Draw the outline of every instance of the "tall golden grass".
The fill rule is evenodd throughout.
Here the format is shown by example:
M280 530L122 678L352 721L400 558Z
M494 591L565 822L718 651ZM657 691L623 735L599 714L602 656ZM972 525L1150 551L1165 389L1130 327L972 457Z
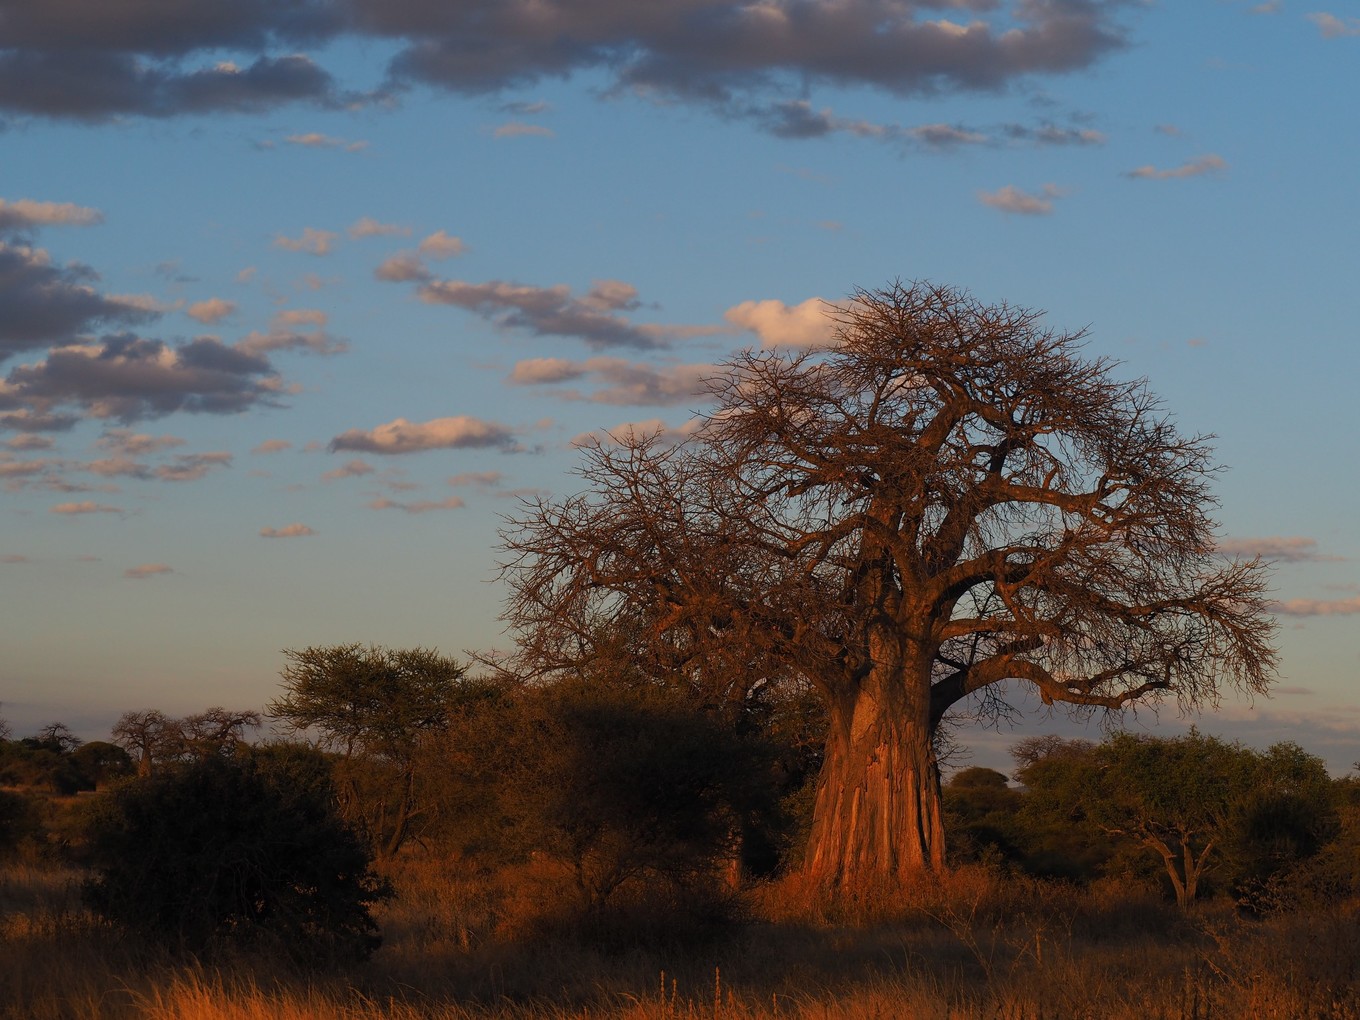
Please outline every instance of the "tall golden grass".
M1229 904L1210 904L1187 919L1152 888L1112 881L1086 890L965 868L940 883L903 891L889 910L865 901L827 905L792 881L755 888L745 897L745 918L725 934L692 944L669 943L621 903L618 937L591 945L572 924L565 876L546 863L486 876L431 861L408 860L392 869L399 896L379 911L386 943L370 961L346 974L306 974L260 954L189 963L123 939L79 906L79 873L28 866L0 871L0 1018L7 1020L352 1020L775 1020L899 1020L1218 1020L1222 1018L1360 1020L1360 920L1352 907L1253 921L1238 916Z

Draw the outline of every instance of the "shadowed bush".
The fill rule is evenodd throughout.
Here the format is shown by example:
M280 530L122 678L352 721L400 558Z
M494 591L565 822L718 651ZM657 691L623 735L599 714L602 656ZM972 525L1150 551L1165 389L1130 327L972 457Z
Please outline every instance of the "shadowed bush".
M112 922L174 950L203 955L228 944L258 946L281 952L300 965L338 963L366 958L381 942L368 907L388 894L387 886L369 870L372 855L357 835L338 818L322 774L274 749L266 756L230 760L210 759L131 783L112 794L91 821L88 835L90 860L96 875L84 887L87 904Z

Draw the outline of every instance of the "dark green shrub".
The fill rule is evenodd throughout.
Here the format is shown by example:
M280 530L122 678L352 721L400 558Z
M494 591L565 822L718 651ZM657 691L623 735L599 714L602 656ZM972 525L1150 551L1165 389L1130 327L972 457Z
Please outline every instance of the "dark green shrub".
M134 781L113 792L93 818L88 833L88 855L96 876L85 887L87 902L108 919L152 941L180 951L201 955L227 944L260 946L283 953L302 966L365 959L381 941L368 906L388 894L387 885L371 873L369 848L336 816L331 795L319 773L273 752L260 758L209 759Z

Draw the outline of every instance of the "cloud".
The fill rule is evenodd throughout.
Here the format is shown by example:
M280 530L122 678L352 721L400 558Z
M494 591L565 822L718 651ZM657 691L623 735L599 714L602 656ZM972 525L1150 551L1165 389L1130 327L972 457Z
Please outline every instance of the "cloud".
M311 148L332 149L338 149L350 152L358 152L368 148L369 142L361 140L353 141L314 132L290 135L285 138L286 142L292 145Z
M398 509L410 514L419 514L437 510L450 510L463 508L465 504L463 500L455 495L439 501L432 501L426 500L410 502L401 502L382 497L374 500L366 505L371 509L377 510L390 509Z
M251 450L252 453L261 454L271 454L281 452L289 449L293 446L290 441L279 439L270 439L262 442Z
M306 227L298 238L290 238L280 234L276 236L273 242L274 246L285 250L306 252L316 256L325 256L331 252L338 237L335 232Z
M447 479L447 484L453 487L473 486L480 487L492 487L502 484L505 475L498 471L483 471L479 472L467 472L452 476Z
M1300 599L1270 603L1268 610L1278 615L1302 617L1346 615L1360 615L1360 595L1349 599L1333 600L1320 600Z
M129 334L106 336L99 342L56 347L41 362L15 367L0 384L0 413L11 409L32 416L27 428L58 428L66 423L53 409L71 403L91 417L131 422L181 411L196 413L236 413L256 405L276 403L280 388L275 370L264 356L231 346L209 336L174 345ZM26 427L22 421L10 423L12 427Z
M1006 135L1015 140L1032 142L1039 145L1080 146L1104 145L1108 140L1103 132L1086 128L1064 128L1051 123L1042 123L1037 128L1018 124L1008 124L1003 129Z
M1218 553L1226 557L1249 559L1259 557L1266 560L1291 563L1304 562L1341 562L1341 557L1319 554L1316 540L1306 537L1275 537L1228 539L1220 541L1217 546Z
M493 132L493 137L497 139L529 136L548 137L555 137L555 132L546 126L521 122L509 122L496 127Z
M323 480L336 480L348 477L359 477L374 473L376 469L362 460L355 459L350 461L341 467L326 472L321 476Z
M293 523L280 528L265 527L260 529L259 536L266 538L289 538L313 536L317 533L310 527L301 523Z
M129 579L144 579L173 573L173 569L169 565L156 563L150 563L129 568L124 571L123 576Z
M208 324L214 323L234 313L238 307L234 301L217 298L212 298L189 305L185 313L201 323Z
M154 475L158 480L174 482L193 481L201 478L214 468L221 467L229 467L233 459L232 454L224 451L207 453L180 455L176 456L171 463L159 466L154 469Z
M1205 154L1179 166L1165 169L1160 169L1150 164L1139 167L1127 172L1124 176L1135 179L1150 179L1159 180L1192 177L1218 173L1226 170L1228 164L1223 158L1215 154Z
M634 324L618 312L637 309L636 289L623 281L610 280L596 281L585 297L573 297L568 286L536 287L501 281L477 284L454 280L427 279L416 291L425 302L452 305L478 314L502 328L516 328L541 336L562 336L580 339L593 348L624 347L647 349L667 346L677 330L673 327Z
M695 417L678 427L672 427L661 419L655 418L621 423L609 429L602 429L575 435L570 442L574 446L587 446L597 443L608 445L626 441L631 437L653 436L664 445L676 445L689 439L704 423L704 418Z
M159 313L130 300L114 298L100 293L91 285L99 277L92 269L78 263L56 266L44 250L0 242L0 307L5 311L0 317L0 362L16 353L69 342L98 325L134 325L154 319Z
M82 465L82 470L105 477L131 477L141 479L149 479L154 477L149 466L126 456L118 456L92 461Z
M587 395L568 390L560 395L568 399L581 399L596 403L616 405L676 405L691 402L707 393L705 381L719 371L713 364L700 364L657 367L616 358L600 357L577 362L553 358L529 359L516 363L508 381L518 385L550 385L592 377L602 380L608 385Z
M362 217L346 229L348 236L353 239L359 239L375 236L409 236L412 232L410 227L394 224L383 223L370 217Z
M62 515L80 515L98 513L116 513L120 514L124 512L121 508L97 503L93 501L81 501L56 504L50 508L50 512Z
M314 325L319 327L327 325L328 317L326 312L318 309L284 309L275 314L274 321L275 326Z
M1332 14L1324 12L1309 13L1306 17L1318 27L1323 38L1330 39L1352 36L1360 36L1360 18L1351 18L1341 19Z
M5 442L6 448L14 450L32 450L51 449L55 444L51 438L43 436L29 434L13 437Z
M467 416L454 416L413 424L402 417L369 430L352 429L334 438L328 446L332 451L349 450L384 455L404 454L441 449L494 448L510 451L518 448L513 432L505 426Z
M262 356L271 352L283 350L304 350L319 355L328 356L343 353L349 350L348 342L332 336L323 329L304 332L289 328L294 325L314 323L320 325L326 321L325 313L309 310L295 310L277 313L267 332L252 331L234 345L234 349L251 356Z
M425 282L433 279L433 275L415 252L400 252L386 258L375 270L374 275L376 279L386 282Z
M459 237L448 235L442 228L424 238L420 243L417 250L423 256L435 259L446 259L464 254L466 250L466 245Z
M138 456L184 445L185 439L170 435L154 436L132 432L132 429L107 429L96 443L99 447L125 455Z
M820 298L814 297L792 306L777 300L747 301L727 310L723 317L732 324L755 333L760 338L763 349L782 348L808 349L827 346L833 342L836 323L829 313L834 307Z
M70 203L58 203L25 199L10 202L0 198L0 234L25 232L37 227L59 225L89 226L103 222L103 215L99 210Z
M1045 184L1038 194L1028 193L1012 185L1007 185L993 192L979 191L977 197L980 202L1008 214L1037 215L1047 215L1053 213L1053 200L1065 194L1062 190L1051 184Z

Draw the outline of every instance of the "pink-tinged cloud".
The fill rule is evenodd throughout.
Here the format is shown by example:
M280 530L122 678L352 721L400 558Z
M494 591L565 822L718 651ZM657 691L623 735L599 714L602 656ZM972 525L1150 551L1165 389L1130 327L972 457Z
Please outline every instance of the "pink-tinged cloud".
M498 139L529 136L546 137L555 137L555 132L545 126L521 122L509 122L494 128L493 137Z
M171 463L161 465L155 468L154 475L158 480L173 482L183 482L199 480L211 470L220 467L229 467L233 459L233 454L223 451L176 456Z
M412 232L410 227L397 224L384 223L369 217L362 217L347 229L348 235L353 239L359 239L375 236L409 236Z
M122 508L100 504L89 500L83 501L62 503L52 506L49 512L65 515L78 515L100 513L123 513Z
M357 140L353 141L316 132L311 132L286 136L285 141L290 144L303 147L325 149L336 149L351 152L358 152L367 148L369 144L366 140Z
M587 394L569 391L559 394L567 399L576 399L605 404L634 406L687 404L707 393L706 381L720 370L712 364L675 365L661 367L609 357L596 357L577 362L554 358L527 359L516 364L508 380L514 384L525 385L555 384L585 378L597 379L605 383L604 387Z
M131 456L138 456L184 445L186 440L171 435L153 436L147 434L133 433L130 429L114 428L106 430L97 442L98 446L116 453Z
M451 510L463 508L465 504L461 498L454 496L438 501L429 501L399 502L384 497L376 499L367 504L370 509L378 510L393 509L400 510L410 514L419 514L439 510Z
M334 232L307 227L298 238L291 238L278 234L274 240L274 246L285 250L305 252L317 256L324 256L331 252L338 237Z
M466 252L466 245L459 237L447 234L445 230L441 229L425 237L418 246L417 250L421 255L435 259L445 259L461 255Z
M1323 38L1332 39L1350 36L1360 36L1360 18L1349 18L1343 19L1326 12L1315 12L1307 15L1308 19L1317 25Z
M52 449L56 443L49 437L32 434L26 434L14 437L6 441L5 446L12 450L26 451Z
M98 210L69 203L60 203L23 199L16 201L0 200L0 232L27 230L34 227L62 225L75 226L87 226L101 223L104 217Z
M1354 598L1339 600L1321 600L1299 599L1271 603L1268 608L1272 612L1278 615L1301 617L1355 615L1360 614L1360 595Z
M835 323L828 313L833 307L821 298L815 297L791 306L777 300L747 301L727 310L723 316L729 323L752 332L759 336L763 349L782 348L809 349L828 346L833 342Z
M1176 167L1160 169L1150 164L1139 167L1127 172L1125 176L1135 179L1159 180L1185 178L1219 173L1227 169L1228 164L1222 157L1215 154L1206 154Z
M301 523L293 523L280 528L265 527L260 530L259 535L264 538L289 538L313 536L317 533L310 527Z
M433 275L418 255L412 252L400 252L385 259L374 271L375 279L386 282L425 282L433 279Z
M349 477L360 477L374 473L376 469L362 460L354 459L340 467L326 472L321 476L323 480L336 480Z
M405 454L439 449L498 448L509 450L518 448L512 430L505 426L467 416L451 416L417 424L401 418L368 430L352 429L334 438L330 444L331 451L348 450L384 455Z
M264 441L252 449L251 453L262 454L269 454L281 452L289 449L293 446L290 441L278 439L272 439Z
M447 478L447 484L452 487L472 486L481 487L489 487L499 485L504 481L504 475L498 471L484 471L480 472L465 472Z
M169 565L153 563L145 564L129 568L124 571L123 576L129 579L144 579L173 573L173 569Z
M317 309L286 309L278 312L273 319L273 327L278 328L284 328L302 325L310 325L323 328L328 322L328 316L325 311Z
M212 324L233 314L237 309L237 304L232 301L215 297L189 305L185 312L190 317L204 324Z
M993 192L979 191L977 197L980 202L1008 214L1031 215L1050 215L1053 211L1053 201L1064 194L1061 189L1052 184L1045 184L1038 193L1028 193L1012 185L1007 185Z
M570 442L575 446L589 446L595 444L610 445L628 441L635 438L654 437L663 445L676 445L687 440L703 425L704 418L692 418L681 426L673 427L658 418L621 423L612 428L577 434Z
M1291 537L1273 536L1257 538L1225 539L1218 543L1217 550L1221 555L1232 558L1252 559L1258 557L1267 560L1292 563L1301 562L1341 562L1342 557L1321 554L1314 539L1306 537Z

